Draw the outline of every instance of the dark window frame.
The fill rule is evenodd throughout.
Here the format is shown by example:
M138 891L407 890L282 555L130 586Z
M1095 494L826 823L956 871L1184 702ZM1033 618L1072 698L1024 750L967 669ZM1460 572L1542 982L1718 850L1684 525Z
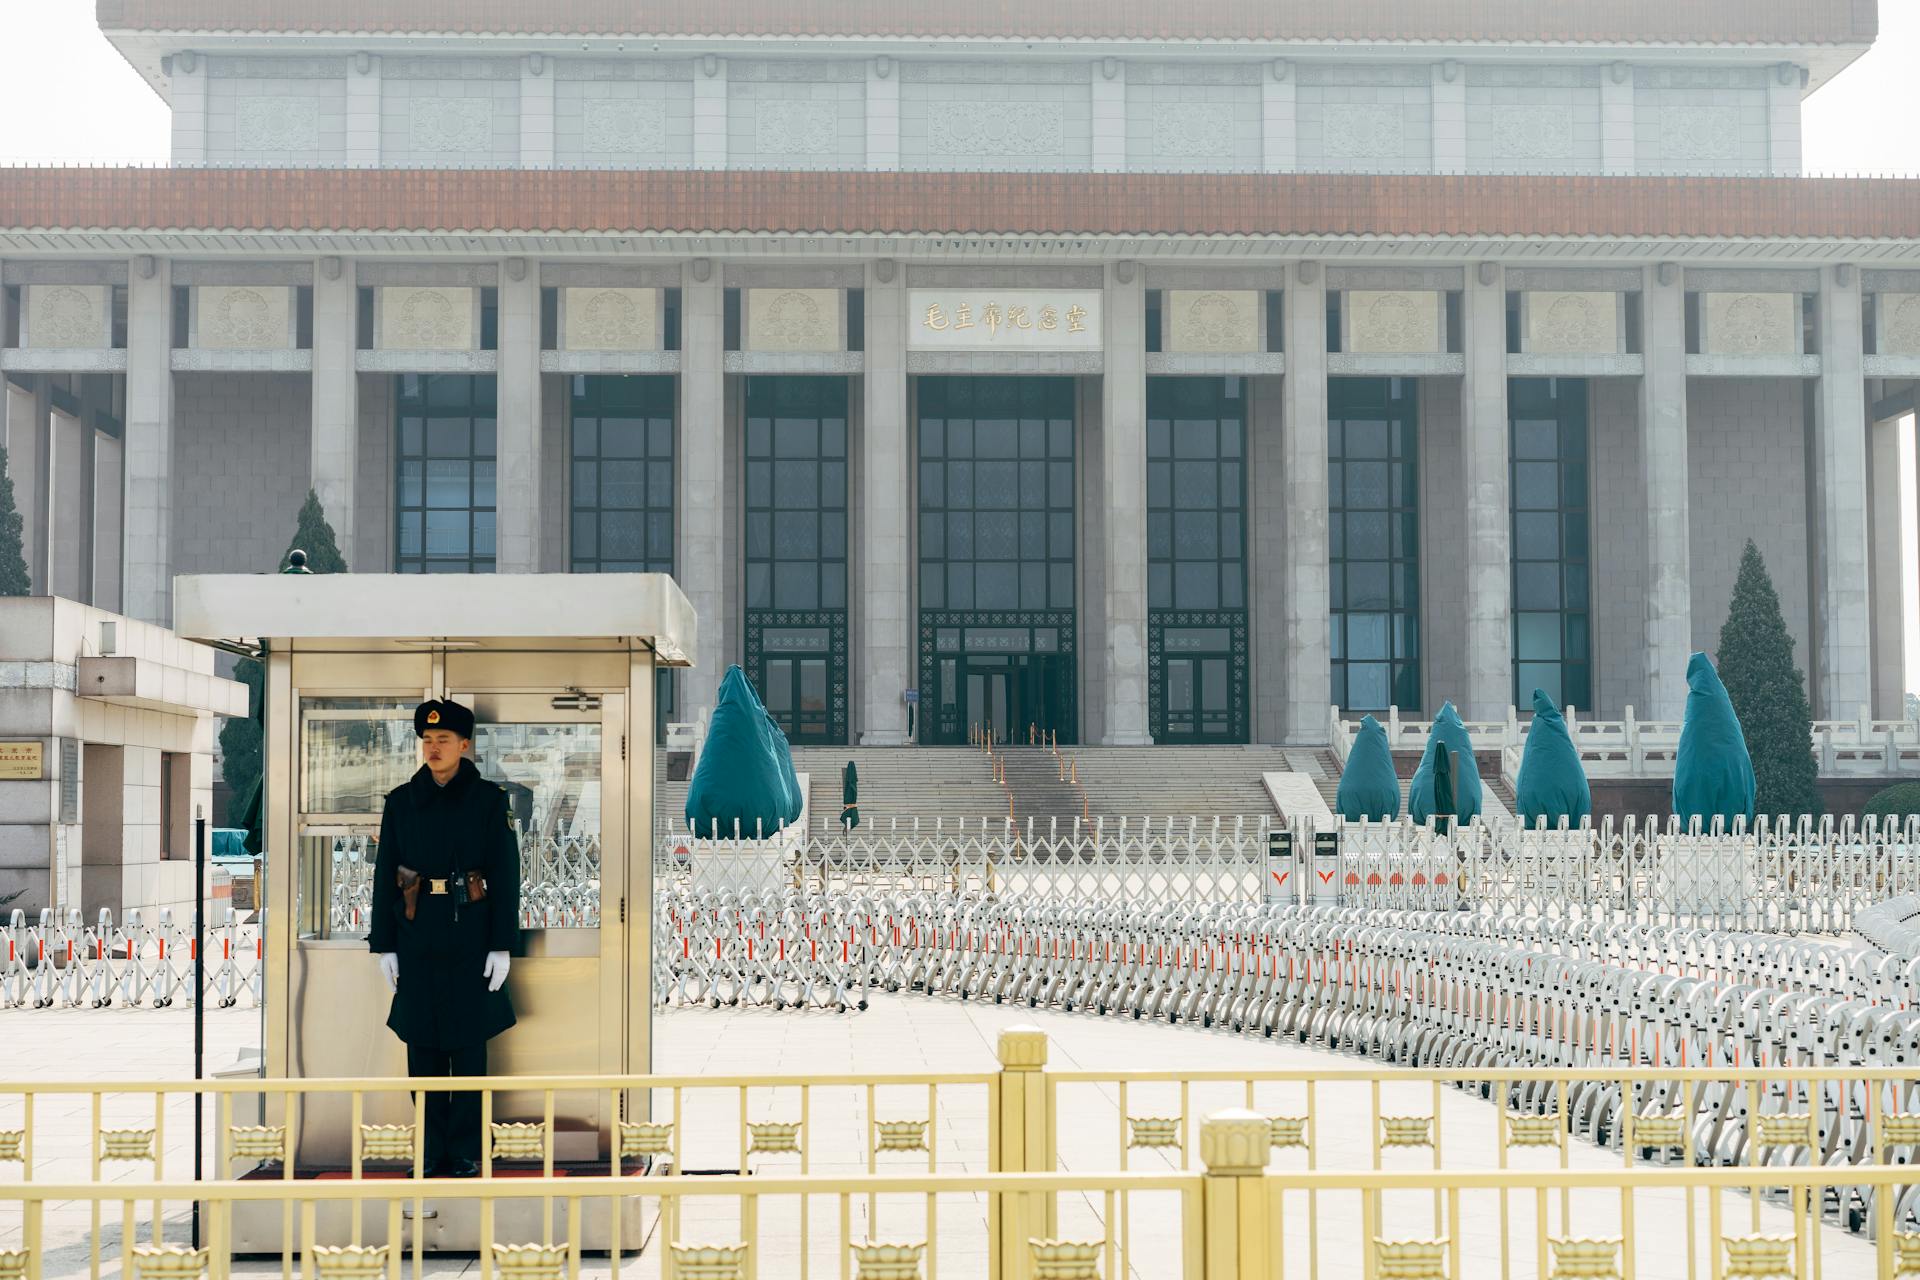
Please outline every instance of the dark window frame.
M439 374L403 374L397 376L394 413L394 562L396 572L494 572L497 565L497 389L493 375ZM465 553L433 555L429 552L429 512L466 511ZM432 462L465 464L466 505L432 504ZM431 424L466 421L466 448L452 449L448 442L457 428L447 427L436 433ZM409 550L409 523L418 516L417 539ZM409 475L409 464L419 464L417 483ZM444 483L453 484L450 470Z
M1591 707L1593 690L1590 390L1585 379L1574 378L1513 378L1509 384L1509 445L1512 665L1515 706L1530 709L1534 687L1544 688L1559 706ZM1541 604L1549 577L1553 579L1556 603L1551 607ZM1541 490L1551 468L1554 497L1549 503ZM1550 630L1553 653L1545 651Z
M1330 378L1328 382L1329 629L1332 700L1345 711L1374 712L1393 706L1416 712L1423 708L1420 611L1419 448L1417 381L1409 378ZM1371 679L1384 665L1385 696L1354 695L1354 667L1364 668L1363 678ZM1356 640L1368 644L1367 652L1355 657Z

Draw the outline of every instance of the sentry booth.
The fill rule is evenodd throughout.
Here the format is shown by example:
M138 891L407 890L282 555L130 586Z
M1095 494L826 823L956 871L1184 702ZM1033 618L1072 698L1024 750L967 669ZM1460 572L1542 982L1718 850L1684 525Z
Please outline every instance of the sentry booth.
M671 578L657 574L436 576L431 575L183 575L175 583L175 627L184 636L261 653L265 664L264 810L266 967L262 1049L268 1078L404 1076L404 1048L384 1024L390 996L365 943L382 798L420 765L412 709L428 697L456 698L477 713L473 757L481 773L508 789L522 840L522 943L508 980L519 1024L490 1044L494 1076L641 1073L650 1069L652 804L656 669L687 665L696 627L690 604ZM343 1096L308 1099L294 1121L296 1171L348 1167L355 1133L348 1099ZM606 1160L613 1126L606 1097L579 1094L556 1101L555 1160ZM405 1095L367 1096L365 1124L411 1124L413 1109ZM496 1094L495 1121L541 1120L542 1095Z

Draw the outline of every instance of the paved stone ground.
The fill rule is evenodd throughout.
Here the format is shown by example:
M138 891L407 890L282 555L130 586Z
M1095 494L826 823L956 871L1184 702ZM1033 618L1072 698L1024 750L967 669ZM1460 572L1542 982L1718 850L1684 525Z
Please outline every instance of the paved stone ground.
M1353 1069L1365 1063L1284 1044L1189 1028L924 999L880 997L864 1015L676 1008L656 1020L656 1071L704 1079L737 1073L992 1072L998 1032L1025 1022L1048 1031L1051 1071ZM17 1011L0 1014L1 1080L178 1080L191 1076L191 1020L183 1010ZM1092 1173L1127 1165L1142 1172L1199 1166L1197 1150L1124 1150L1121 1116L1177 1116L1183 1103L1175 1084L1135 1085L1123 1105L1113 1082L1059 1084L1057 1138L1063 1170ZM808 1120L806 1173L825 1176L868 1169L868 1098L864 1087L753 1090L743 1107L748 1120ZM759 1210L760 1276L837 1277L842 1208L836 1196L814 1195L803 1225L797 1200L771 1197ZM1290 1194L1283 1210L1286 1276L1358 1276L1361 1234L1357 1196ZM1459 1230L1465 1277L1500 1274L1503 1230L1511 1276L1536 1276L1534 1196L1477 1194L1464 1200ZM1647 1280L1688 1277L1687 1242L1706 1274L1707 1198L1641 1191L1634 1196L1639 1275ZM1127 1242L1129 1275L1159 1279L1178 1273L1182 1208L1172 1193L1141 1193L1119 1207L1113 1235ZM690 1089L679 1098L687 1169L736 1168L743 1106L738 1089ZM1320 1169L1360 1169L1371 1165L1370 1086L1323 1081L1316 1086ZM91 1116L86 1099L47 1099L36 1104L36 1179L44 1182L85 1181ZM942 1172L985 1170L987 1090L977 1086L942 1088L934 1102L934 1160ZM1497 1167L1497 1109L1475 1096L1447 1088L1437 1098L1440 1134L1448 1168ZM986 1274L985 1205L976 1197L942 1197L937 1220L937 1275ZM908 1195L870 1206L862 1197L844 1207L852 1240L926 1238L926 1200ZM46 1277L87 1274L94 1220L87 1206L51 1206ZM1573 1232L1565 1229L1557 1196L1549 1206L1549 1235L1618 1236L1619 1194L1598 1188L1573 1194ZM1426 1192L1390 1194L1380 1234L1391 1239L1432 1238L1451 1230ZM258 1014L234 1009L209 1014L208 1068L224 1068L258 1040ZM703 1243L741 1238L736 1204L717 1200L689 1205L674 1235ZM162 1116L165 1176L185 1181L192 1169L191 1103L175 1098ZM1872 1274L1870 1246L1829 1226L1819 1233L1822 1274L1836 1277ZM1057 1233L1071 1239L1105 1239L1107 1206L1096 1196L1062 1196ZM1383 1086L1384 1114L1433 1115L1432 1086L1411 1081ZM881 1089L871 1103L878 1119L926 1118L926 1089ZM1244 1082L1194 1086L1184 1108L1189 1117L1248 1102ZM640 1210L651 1243L619 1265L620 1275L659 1275L657 1202L647 1198ZM1254 1090L1254 1108L1272 1115L1305 1112L1305 1086L1269 1082ZM151 1102L109 1096L102 1105L106 1127L154 1125ZM0 1164L0 1248L19 1244L21 1216L4 1192L19 1166ZM104 1275L119 1276L121 1209L115 1205L98 1228ZM1576 1140L1567 1161L1575 1169L1615 1169L1620 1157ZM749 1163L758 1177L788 1177L803 1172L797 1156L754 1155ZM1723 1201L1727 1235L1752 1232L1752 1202L1731 1194ZM434 1255L425 1270L437 1278L481 1270L473 1257ZM928 1167L925 1153L878 1157L881 1171L918 1172ZM1792 1216L1771 1202L1760 1209L1760 1231L1790 1233ZM163 1209L166 1239L185 1242L185 1205ZM1553 1168L1553 1151L1514 1151L1515 1169ZM0 1088L0 1129L18 1126L22 1101ZM1430 1152L1389 1152L1386 1168L1426 1169ZM278 1274L278 1256L239 1264L239 1272ZM1303 1152L1278 1151L1275 1170L1305 1169ZM146 1164L108 1169L116 1180L147 1180ZM136 1239L150 1238L151 1205L136 1209ZM656 1118L671 1116L676 1100L666 1091L653 1098ZM587 1257L584 1274L608 1275L608 1260Z

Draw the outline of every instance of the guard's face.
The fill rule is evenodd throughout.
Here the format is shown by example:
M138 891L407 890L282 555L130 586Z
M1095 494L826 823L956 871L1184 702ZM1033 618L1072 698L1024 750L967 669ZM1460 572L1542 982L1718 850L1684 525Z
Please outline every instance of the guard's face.
M444 769L456 763L468 746L469 740L461 737L452 731L444 729L428 729L421 738L423 761L431 768Z

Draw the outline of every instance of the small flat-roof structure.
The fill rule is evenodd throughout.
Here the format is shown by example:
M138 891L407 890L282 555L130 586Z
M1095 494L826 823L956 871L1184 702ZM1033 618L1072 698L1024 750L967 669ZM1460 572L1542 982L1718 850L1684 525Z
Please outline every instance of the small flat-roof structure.
M519 939L508 985L519 1023L490 1043L490 1074L640 1073L650 1066L653 782L656 667L688 665L697 623L688 600L670 577L656 574L507 575L286 574L185 576L175 580L174 617L184 634L260 652L265 662L263 755L266 918L263 1041L264 1071L274 1077L390 1076L404 1073L403 1045L382 1026L390 996L367 947L384 798L420 768L412 710L424 698L453 698L473 707L477 720L469 755L480 772L507 792L521 850ZM351 1159L349 1116L311 1099L298 1105L296 1165L305 1172L344 1168ZM604 1097L562 1103L556 1157L564 1163L606 1158L614 1119ZM541 1120L541 1099L507 1093L495 1119ZM277 1222L247 1220L235 1227L250 1247L276 1247ZM444 1224L430 1248L471 1248L475 1224ZM409 1112L399 1103L381 1122L404 1122Z
M366 652L498 646L505 641L540 641L544 647L602 647L614 640L643 641L662 666L689 666L696 626L692 607L671 576L660 574L497 574L484 577L381 574L280 574L276 575L189 575L176 578L174 614L178 632L207 642L245 645L287 643L298 649L345 648Z

